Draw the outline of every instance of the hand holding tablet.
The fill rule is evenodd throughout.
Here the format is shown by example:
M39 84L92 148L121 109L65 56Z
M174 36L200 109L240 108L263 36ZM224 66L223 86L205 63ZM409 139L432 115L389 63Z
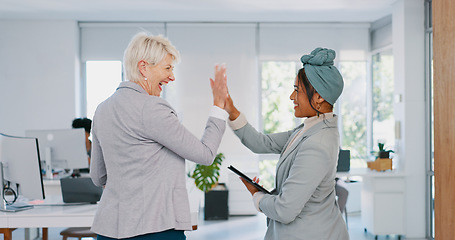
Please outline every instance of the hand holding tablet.
M264 188L260 185L244 174L231 165L227 168L229 169L238 175L252 185L258 189L258 190L267 194L271 194L268 190Z

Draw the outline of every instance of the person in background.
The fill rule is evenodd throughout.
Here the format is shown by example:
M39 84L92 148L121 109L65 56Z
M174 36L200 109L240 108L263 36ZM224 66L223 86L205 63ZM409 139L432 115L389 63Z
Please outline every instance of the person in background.
M84 128L85 130L85 142L87 151L88 159L88 163L90 167L92 142L90 140L92 120L91 120L87 118L77 118L73 120L72 124L72 128L76 128L74 129L80 128Z
M118 239L138 240L165 239L176 240L187 239L183 230L192 230L189 203L186 187L185 159L199 164L212 165L226 127L227 112L223 111L228 94L227 90L226 67L222 66L215 66L215 79L209 79L212 88L213 104L201 140L196 137L180 123L175 111L166 100L160 97L162 90L167 84L176 80L173 71L175 63L179 61L179 53L169 40L161 36L151 36L140 32L132 39L124 53L124 73L127 81L121 82L115 93L99 105L94 114L92 130L92 157L90 175L95 185L105 187L95 216L91 230L97 234L97 240Z
M265 135L254 129L247 121L245 115L239 112L229 96L225 109L229 114L229 124L244 145L255 153L270 153L281 154L276 169L276 187L270 195L261 192L251 184L242 179L247 188L253 196L253 202L258 210L267 216L267 230L265 240L299 239L304 240L345 240L349 238L346 226L336 202L335 193L335 180L336 168L339 150L339 134L337 126L338 117L333 114L333 106L342 92L343 86L343 80L341 75L333 65L335 54L333 50L322 48L316 48L311 54L302 56L303 67L299 70L294 83L294 92L289 96L294 105L294 116L300 118L305 118L303 124L290 131ZM255 176L254 181L260 182Z

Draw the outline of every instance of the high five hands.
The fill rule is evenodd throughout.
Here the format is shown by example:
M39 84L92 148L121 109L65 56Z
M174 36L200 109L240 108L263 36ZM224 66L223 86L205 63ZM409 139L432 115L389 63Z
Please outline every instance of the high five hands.
M228 97L227 78L226 73L226 67L223 63L222 65L215 65L215 79L214 81L211 77L210 80L210 85L211 85L214 102L214 105L219 107L223 109L225 109L225 105Z

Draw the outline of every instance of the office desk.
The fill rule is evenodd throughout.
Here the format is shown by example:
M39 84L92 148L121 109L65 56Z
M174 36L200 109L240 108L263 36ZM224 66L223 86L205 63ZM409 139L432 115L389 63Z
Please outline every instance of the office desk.
M91 227L97 208L97 204L84 204L82 205L50 206L43 206L39 205L31 209L13 213L0 212L0 233L4 233L4 240L11 240L11 233L17 228L43 228L43 240L47 240L47 228L52 227ZM197 220L198 212L192 212L191 214L193 230L197 230ZM49 202L56 202L57 197L53 196Z
M391 171L379 172L368 169L353 169L352 171L344 173L337 173L337 177L344 177L348 178L356 176L362 177L361 204L362 225L363 225L365 232L367 231L374 235L385 235L396 234L400 239L402 235L406 235L405 226L404 208L405 192L405 184L406 176L404 173L397 171Z
M43 240L47 240L47 228L52 227L91 227L97 206L96 204L88 204L86 205L60 206L37 206L31 209L13 213L0 212L0 233L4 233L4 240L11 240L11 232L17 228L43 228Z

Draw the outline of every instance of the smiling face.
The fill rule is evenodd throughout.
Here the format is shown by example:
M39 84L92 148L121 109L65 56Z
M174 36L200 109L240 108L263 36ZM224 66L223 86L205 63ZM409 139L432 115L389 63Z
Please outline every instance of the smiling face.
M294 90L289 98L294 102L294 113L295 117L301 118L308 117L312 117L317 115L317 111L311 106L309 101L308 100L308 95L302 81L299 81L299 77L298 75L295 79L294 84ZM316 101L318 100L319 95L316 91L312 97L312 102L314 107Z
M310 105L306 91L304 87L300 82L297 76L294 83L294 90L290 96L290 99L293 101L294 105L295 117L301 118L315 116L316 112Z
M302 68L296 77L294 84L294 90L290 96L290 99L293 101L294 105L295 116L299 118L308 117L312 117L321 114L331 112L333 111L333 106L328 103L314 88L306 77L304 69ZM311 105L309 100L309 99L311 99Z
M170 81L174 81L175 79L173 72L174 67L173 64L173 58L171 54L167 54L165 58L162 61L155 65L152 65L146 62L143 62L144 66L144 71L141 71L143 75L147 80L142 84L140 84L147 92L149 95L156 96L160 96L164 85L167 85Z

